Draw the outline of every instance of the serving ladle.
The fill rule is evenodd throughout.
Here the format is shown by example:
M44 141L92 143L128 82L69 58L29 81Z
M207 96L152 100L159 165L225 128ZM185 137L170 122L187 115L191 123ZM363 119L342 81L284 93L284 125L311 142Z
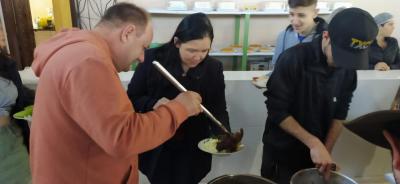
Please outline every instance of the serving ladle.
M221 137L219 142L217 146L218 151L226 149L227 150L234 151L239 144L243 136L243 130L241 127L240 131L232 134L218 119L216 119L214 115L206 108L202 105L201 106L202 111L206 114L207 118L208 117L219 127L223 130L225 134ZM156 69L181 92L185 92L188 90L181 84L157 61L154 61L152 62Z

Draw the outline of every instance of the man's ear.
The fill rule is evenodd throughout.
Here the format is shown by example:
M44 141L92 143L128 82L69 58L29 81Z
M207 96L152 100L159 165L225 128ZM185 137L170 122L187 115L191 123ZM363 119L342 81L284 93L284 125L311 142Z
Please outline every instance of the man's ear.
M131 36L136 36L136 32L137 30L135 25L131 24L128 24L126 25L122 28L120 38L122 42L127 42Z

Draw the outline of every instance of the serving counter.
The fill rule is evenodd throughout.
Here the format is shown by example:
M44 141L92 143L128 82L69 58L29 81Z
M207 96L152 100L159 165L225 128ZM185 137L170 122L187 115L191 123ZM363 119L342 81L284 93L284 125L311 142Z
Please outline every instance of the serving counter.
M265 89L257 89L251 83L252 77L263 75L267 71L225 71L226 92L227 104L232 130L236 131L240 128L244 128L245 132L243 142L245 145L245 149L230 156L222 157L213 157L212 169L205 179L207 181L218 176L225 174L245 174L249 173L259 175L260 171L262 152L262 143L261 141L267 114L263 93ZM355 178L362 177L383 177L383 174L391 170L391 157L389 151L375 146L365 141L346 130L344 130L340 136L336 145L333 151L333 157L340 167L342 173ZM400 84L400 71L390 71L386 72L376 71L358 71L358 85L351 103L348 118L350 120L367 113L379 110L389 109L392 101ZM35 88L37 80L29 68L20 72L24 84L32 88ZM126 87L128 84L133 72L121 72L120 76L122 84ZM142 177L141 183L146 183Z

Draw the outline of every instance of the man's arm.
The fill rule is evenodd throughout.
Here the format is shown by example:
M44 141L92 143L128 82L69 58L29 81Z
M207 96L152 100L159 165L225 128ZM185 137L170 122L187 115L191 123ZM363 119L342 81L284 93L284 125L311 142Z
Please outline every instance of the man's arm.
M200 110L201 99L199 95L195 98L186 98L186 100L177 100L180 95L176 98L152 111L145 113L136 113L117 75L109 65L101 62L96 58L89 58L81 65L77 65L69 71L68 78L62 83L64 87L61 88L62 104L69 117L82 129L95 143L111 156L121 158L125 158L153 149L172 137L176 130L191 114L190 105L181 102L188 102L194 104L198 104L198 110Z
M325 146L329 153L331 153L336 142L342 130L343 126L343 120L333 119L325 141Z
M347 116L349 109L349 108L353 95L354 92L357 87L357 72L354 70L344 70L344 80L340 95L337 102L336 107L335 113L330 126L327 136L325 140L325 145L327 148L329 152L331 152L343 128L343 123Z
M280 127L285 131L299 140L307 146L310 150L310 155L312 160L315 164L317 168L319 168L320 172L324 172L330 171L330 167L333 162L333 161L329 153L323 143L316 137L307 131L291 116L289 116L280 123Z

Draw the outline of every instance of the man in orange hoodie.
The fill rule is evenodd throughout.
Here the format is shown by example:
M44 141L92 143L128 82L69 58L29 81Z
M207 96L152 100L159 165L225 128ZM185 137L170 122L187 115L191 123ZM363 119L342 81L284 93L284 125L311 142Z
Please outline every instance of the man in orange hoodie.
M132 4L126 3L120 3L109 8L93 31L87 31L75 29L63 31L40 46L35 51L35 57L32 67L36 75L40 77L37 89L33 118L31 138L31 164L33 184L109 184L126 183L133 184L138 183L137 154L150 150L161 144L171 137L182 122L190 116L200 113L201 96L194 92L186 92L179 95L173 100L151 112L142 114L135 112L125 91L118 77L118 72L128 70L132 62L137 59L143 61L144 50L148 47L152 39L152 26L149 19L149 15L142 9Z

